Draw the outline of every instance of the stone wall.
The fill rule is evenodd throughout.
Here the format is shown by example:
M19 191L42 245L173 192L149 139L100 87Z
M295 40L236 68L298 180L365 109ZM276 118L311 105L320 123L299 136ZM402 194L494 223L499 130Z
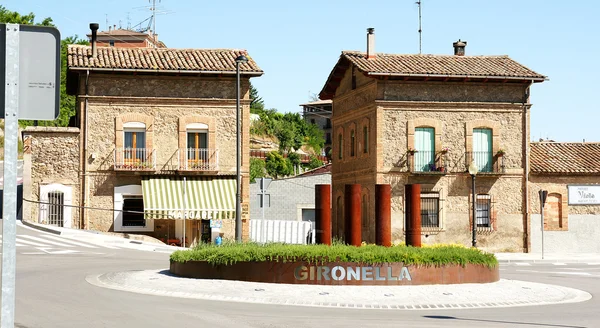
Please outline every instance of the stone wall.
M177 172L189 176L208 176L223 175L236 176L236 121L235 78L174 77L92 74L89 80L89 94L86 108L85 101L86 97L80 96L78 105L82 110L82 140L87 137L87 143L82 155L86 164L86 185L85 192L86 206L112 210L114 203L114 187L140 184L143 176L175 176L181 156L176 155L186 142L185 127L180 124L203 123L208 125L208 148L218 149L218 170L201 172ZM131 172L115 170L115 158L118 148L123 148L123 125L128 122L143 122L146 126L146 147L152 149L156 160L156 168L144 172L136 171ZM114 215L113 211L86 210L85 215L86 228L103 231L114 231ZM249 150L249 80L244 78L241 85L241 120L242 150ZM242 151L242 219L247 220L249 216L248 198L249 174L249 151ZM224 228L227 238L234 231L226 224ZM84 89L83 81L80 85L80 94Z
M25 191L24 198L40 202L40 187L44 185L57 184L72 188L72 205L77 207L80 203L79 192L79 128L45 127L28 127L23 131L25 162L24 167L30 168L30 172L24 172L24 189L28 189L29 193ZM24 201L24 207L29 206L29 210L24 208L24 213L29 213L29 216L22 219L38 222L40 205ZM71 221L71 227L80 227L78 208L72 208L70 218L63 218Z
M426 189L440 191L441 228L423 233L425 243L453 242L471 245L471 176L465 173L469 162L466 153L472 151L473 128L490 128L493 135L492 147L493 155L503 148L505 155L495 155L493 161L501 173L477 178L477 194L489 194L492 200L491 228L479 229L478 246L495 251L523 251L526 246L524 240L525 227L523 202L524 168L523 158L526 150L522 140L527 140L528 131L524 131L530 104L523 105L527 84L512 84L456 82L413 82L378 80L357 74L356 87L352 88L352 69L347 69L334 98L332 176L332 219L334 235L342 237L344 228L343 197L345 184L360 184L367 195L366 215L363 219L363 241L374 242L375 184L392 184L392 219L393 237L398 241L404 239L404 186L410 183L419 183ZM410 173L407 150L414 147L414 129L421 126L435 127L436 153L443 147L451 148L444 156L446 175L417 175ZM351 131L357 131L355 138L362 141L361 124L369 121L370 145L368 155L355 148L358 154L351 156L352 142ZM340 135L342 139L341 153L339 143Z
M600 176L594 175L574 175L566 174L558 175L530 174L529 193L531 220L531 252L540 253L542 246L542 225L540 211L539 189L548 191L548 197L544 209L544 229L543 233L544 239L544 251L548 253L595 253L600 252L600 242L597 237L600 233L600 205L568 205L568 185L600 185Z
M526 99L525 92L528 85L520 83L489 83L459 82L411 82L389 81L378 81L378 99L390 101L415 101L456 102L485 102L508 103L521 103Z
M93 96L143 97L185 98L206 99L235 99L236 95L236 82L235 77L223 78L203 78L183 76L170 76L126 75L104 74L95 74L90 75L89 84L88 95ZM247 79L243 82L242 91L247 91ZM84 79L82 79L80 87L82 92L85 90Z

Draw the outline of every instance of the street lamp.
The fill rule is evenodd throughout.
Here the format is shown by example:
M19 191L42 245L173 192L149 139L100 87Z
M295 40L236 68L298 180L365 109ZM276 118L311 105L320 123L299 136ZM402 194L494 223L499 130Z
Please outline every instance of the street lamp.
M475 181L475 177L478 172L478 168L473 159L468 168L468 171L472 178L472 207L473 205L472 212L472 246L476 248L476 229L477 225L476 220L476 202Z
M236 65L236 224L235 237L237 242L242 242L241 203L241 146L240 142L241 138L241 130L240 126L241 122L240 107L240 63L248 63L248 59L244 55L240 55L235 59Z

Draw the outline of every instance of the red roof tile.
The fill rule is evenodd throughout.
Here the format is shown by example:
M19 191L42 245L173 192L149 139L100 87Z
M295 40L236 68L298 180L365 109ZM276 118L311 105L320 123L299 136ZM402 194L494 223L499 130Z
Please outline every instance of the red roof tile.
M240 64L240 73L246 75L262 75L263 72L245 50L229 49L184 49L162 48L135 48L97 47L97 60L91 60L92 53L91 46L75 45L68 45L68 69L129 70L154 71L198 72L211 73L235 74L236 70L235 58L241 55L247 56L249 62Z
M343 51L342 55L364 72L369 74L378 75L392 74L401 76L406 75L430 75L476 77L505 78L545 79L546 77L529 69L506 56L467 56L445 55L401 54L378 54L372 59L367 59L366 54L354 51Z
M530 165L532 173L562 174L596 174L600 173L600 143L566 143L544 142L538 143L531 143Z

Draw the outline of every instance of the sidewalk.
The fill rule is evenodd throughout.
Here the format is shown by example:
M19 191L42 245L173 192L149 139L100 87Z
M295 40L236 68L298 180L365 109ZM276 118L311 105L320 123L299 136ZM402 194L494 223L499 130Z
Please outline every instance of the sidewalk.
M22 220L17 223L30 228L82 241L101 245L103 244L139 250L151 251L168 253L185 248L167 245L149 236L124 233L125 234L115 233L105 233L96 231L67 228L58 227L30 222Z
M278 284L220 280L190 279L173 276L166 270L156 270L117 272L89 276L85 279L91 284L99 287L150 295L232 302L284 305L362 309L414 310L492 308L571 303L587 301L593 297L589 293L575 289L553 285L502 279L496 283L478 284L432 285L416 286L333 286Z

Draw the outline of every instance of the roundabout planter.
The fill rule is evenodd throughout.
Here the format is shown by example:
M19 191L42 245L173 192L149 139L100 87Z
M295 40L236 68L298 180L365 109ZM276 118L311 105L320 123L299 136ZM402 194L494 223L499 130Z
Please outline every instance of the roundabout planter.
M476 264L431 266L419 265L411 265L405 266L401 263L366 264L346 262L311 263L305 262L276 262L272 261L258 262L238 262L228 265L220 264L214 265L204 261L192 261L182 262L170 261L170 271L173 275L190 278L205 279L233 280L255 282L295 284L324 285L420 285L443 284L482 283L495 282L499 280L499 268Z

